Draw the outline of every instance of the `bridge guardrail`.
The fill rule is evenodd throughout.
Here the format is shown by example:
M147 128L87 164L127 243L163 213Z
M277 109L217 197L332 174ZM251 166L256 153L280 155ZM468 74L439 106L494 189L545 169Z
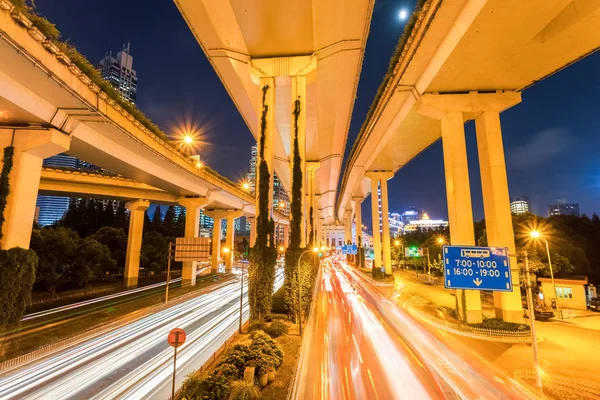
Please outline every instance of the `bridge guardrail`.
M175 298L167 304L162 303L147 308L141 311L135 311L114 322L96 327L49 345L45 346L34 351L5 361L0 364L0 374L8 372L10 370L20 367L37 358L50 355L55 352L76 344L92 339L93 337L118 328L151 314L182 303L199 294L197 293L208 289L211 291L217 287L202 288L199 292L194 291ZM231 278L222 281L218 287L229 282Z

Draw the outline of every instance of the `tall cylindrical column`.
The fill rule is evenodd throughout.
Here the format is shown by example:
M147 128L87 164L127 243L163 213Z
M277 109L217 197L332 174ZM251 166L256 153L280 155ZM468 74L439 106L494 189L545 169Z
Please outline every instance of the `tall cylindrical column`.
M476 120L477 139L483 198L487 239L489 246L507 247L510 258L513 288L512 292L494 292L494 301L496 317L511 322L523 323L523 315L519 277L519 270L517 262L509 194L500 120L499 112L483 112Z
M142 242L144 219L144 215L150 204L148 200L137 200L126 203L126 208L130 211L129 220L129 226L125 264L124 279L123 283L125 288L133 288L137 287L139 274L140 256Z
M382 224L382 232L383 254L383 260L387 276L392 274L391 257L391 242L389 224L389 211L388 196L387 179L383 178L380 182L381 192Z
M2 227L3 238L1 240L1 249L9 249L14 247L29 248L35 212L43 159L67 151L70 145L70 137L54 129L40 130L0 129L0 141L2 149L12 145L14 148L12 169L9 174L9 191L6 201L6 206L4 213L5 220Z
M254 247L256 240L256 218L254 217L248 217L247 220L250 225L250 244L249 242L250 247Z
M471 199L463 117L462 112L448 112L441 120L444 163L451 244L455 245L475 245ZM456 294L460 317L470 322L481 322L482 318L480 291L464 290L457 290Z
M225 272L232 272L234 256L234 223L235 217L229 217L225 220L227 221L226 234L226 246L230 251L224 255L225 259Z
M184 235L185 238L193 238L198 237L199 231L199 221L201 208L208 202L205 198L181 198L177 201L181 206L185 207L186 219ZM184 261L182 264L182 286L192 285L193 287L196 283L197 267L197 261Z
M356 243L362 242L362 209L361 211L362 198L360 197L354 197L353 199L355 203L355 207L354 209L355 215L356 237Z
M221 242L222 226L221 228L222 219L214 217L214 221L212 241L212 254L211 273L217 274L219 270L219 262L221 254L220 255L221 249Z
M348 242L352 242L352 210L347 208L344 214L344 243L347 244Z
M267 89L264 96L264 103L267 107L266 120L266 124L264 132L264 155L261 151L261 137L258 138L258 153L256 171L256 187L257 201L260 194L260 166L263 160L266 161L269 174L269 184L268 197L269 217L272 217L273 210L274 178L274 171L273 167L274 159L274 146L275 118L275 92L276 94L275 79L272 77L264 77L260 79L260 110L258 131L260 136L263 107L263 90Z
M376 178L371 178L371 194L372 216L373 243L374 253L373 268L381 269L382 265L382 254L381 239L379 219L379 207L378 198L379 180Z

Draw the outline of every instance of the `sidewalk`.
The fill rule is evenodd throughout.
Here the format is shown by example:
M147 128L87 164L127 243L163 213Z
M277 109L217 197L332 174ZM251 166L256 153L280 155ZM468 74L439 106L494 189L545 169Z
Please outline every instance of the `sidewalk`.
M536 326L539 335L545 339L539 345L540 366L545 372L600 383L600 377L597 372L600 368L600 332L600 313L593 313L586 311L574 311L567 314L564 322L557 320L545 322L537 321ZM445 289L442 285L430 285L415 276L414 271L399 270L395 271L397 291L402 294L396 298L400 307L408 301L413 302L415 298L424 299L433 306L455 308L455 300L454 291ZM528 345L510 345L480 341L464 338L459 339L468 345L495 365L512 375L514 370L522 368L532 368L532 348ZM492 296L482 295L483 314L490 317L494 317L493 300Z

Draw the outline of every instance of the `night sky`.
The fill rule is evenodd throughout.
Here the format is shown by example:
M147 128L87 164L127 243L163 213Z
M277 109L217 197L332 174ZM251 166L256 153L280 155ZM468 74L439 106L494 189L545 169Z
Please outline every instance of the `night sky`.
M62 34L95 64L111 49L115 55L125 42L131 42L131 51L138 79L137 106L166 132L171 133L186 120L201 126L207 144L200 151L202 158L214 169L233 180L239 180L247 172L251 146L255 141L172 1L168 0L36 0L37 11L56 24ZM546 206L560 199L580 203L581 213L600 213L600 51L523 92L523 102L501 115L511 196L529 196L535 213L546 216ZM398 12L402 7L412 10L414 0L376 0L371 28L349 135L346 158L385 73L394 47L403 30L403 23L398 20ZM410 205L424 209L434 218L447 218L441 142L437 142L397 173L389 183L390 212L401 212ZM474 127L473 121L466 126L474 216L476 220L483 218L483 212ZM370 219L369 199L362 203L366 224Z

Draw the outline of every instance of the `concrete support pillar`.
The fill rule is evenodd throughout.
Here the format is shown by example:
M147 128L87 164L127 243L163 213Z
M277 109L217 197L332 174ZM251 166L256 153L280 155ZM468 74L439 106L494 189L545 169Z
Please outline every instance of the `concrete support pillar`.
M373 242L374 253L373 268L381 269L382 265L382 256L381 239L379 219L378 188L379 190L379 180L375 178L371 178L371 192L372 220Z
M211 273L217 273L219 268L219 259L223 256L225 263L225 271L231 271L233 257L234 223L235 218L242 217L242 212L238 210L206 210L204 214L214 219L212 246L212 258ZM221 246L220 246L222 230L221 224L223 219L227 219L227 228L226 247L229 247L231 251L226 255L221 254ZM230 266L227 265L227 258L231 256Z
M307 243L307 217L308 219L306 192L307 189L306 152L306 76L293 76L292 79L291 95L292 111L295 110L295 101L300 100L300 112L298 120L298 141L299 153L301 161L301 169L303 176L303 181L301 197L302 204L301 207L302 211L301 238L301 247L306 247ZM291 167L293 172L294 146L294 118L292 114L292 119L290 124L292 135L291 140L292 142L290 148L292 149L291 160ZM294 177L293 173L290 174L292 181Z
M221 255L221 246L222 224L222 218L217 218L213 217L214 221L212 239L212 248L211 269L211 273L216 274L219 272L219 263Z
M383 260L387 276L392 274L391 255L391 241L389 225L389 206L388 197L387 178L380 179L381 195L382 221L382 231L383 253ZM391 173L389 177L393 176Z
M232 272L233 267L234 255L234 223L235 217L229 217L225 220L227 221L226 240L226 247L228 247L230 251L224 255L225 259L225 272L228 273Z
M133 288L137 287L139 274L140 256L142 242L144 219L144 215L150 204L149 200L137 200L126 203L126 207L130 212L128 237L126 255L124 277L124 288Z
M264 105L268 106L266 117L266 128L264 132L264 153L261 153L261 137L258 138L258 153L256 171L256 185L257 205L260 192L260 167L262 160L266 161L270 177L269 181L268 202L269 208L268 212L271 219L273 212L273 193L274 171L273 167L274 159L274 147L275 117L275 95L276 89L274 77L264 77L260 79L260 107L258 132L261 133L261 118L263 107L263 89L268 86L268 89L264 96Z
M12 145L14 147L13 166L9 174L9 192L4 213L5 221L2 228L3 236L0 244L2 249L7 249L15 247L29 248L35 212L43 159L67 151L70 145L70 137L54 129L44 130L34 130L0 129L0 142L2 149Z
M441 121L451 240L452 245L475 245L473 228L471 203L464 130L464 113L470 116L477 116L476 123L487 235L489 244L501 247L508 247L510 254L514 254L514 238L509 207L509 200L499 117L500 112L521 102L521 94L516 92L486 93L471 92L467 94L427 94L422 96L417 105L418 112ZM513 280L516 292L495 295L496 315L510 321L522 321L521 304L516 261L512 256ZM469 291L457 290L457 299L459 314L463 314L461 305L466 304L466 315L468 322L481 322L481 304L479 291Z
M362 243L362 212L361 207L362 201L362 197L353 197L354 203L355 201L355 206L354 210L355 214L356 238L356 244Z
M501 128L499 112L483 112L476 120L477 140L482 186L487 239L490 246L507 247L510 260L513 288L512 292L494 292L494 301L496 317L511 322L523 323L523 315L519 279L519 270L515 254L516 252L510 207L510 203Z
M181 206L185 207L186 221L184 235L185 238L193 238L198 237L199 231L199 224L200 212L202 208L208 201L206 198L181 198L177 201ZM197 266L197 261L184 261L182 264L182 286L193 286L196 284ZM204 275L208 274L210 271L205 271Z
M288 225L284 225L283 228L283 247L287 249L289 245L289 227Z
M320 216L319 221L320 240L320 243L318 244L322 245L325 241L325 237L324 230L323 225L324 227L324 218Z
M348 242L352 242L352 210L347 208L344 214L344 243L347 244Z
M249 242L250 247L254 247L256 240L256 218L254 217L248 217L247 220L249 222L250 226L250 244Z
M449 112L441 119L443 151L447 198L450 232L452 245L475 245L470 187L468 169L463 116L461 112ZM467 322L481 322L482 318L480 292L469 290L457 290L456 293L459 315L466 316Z

